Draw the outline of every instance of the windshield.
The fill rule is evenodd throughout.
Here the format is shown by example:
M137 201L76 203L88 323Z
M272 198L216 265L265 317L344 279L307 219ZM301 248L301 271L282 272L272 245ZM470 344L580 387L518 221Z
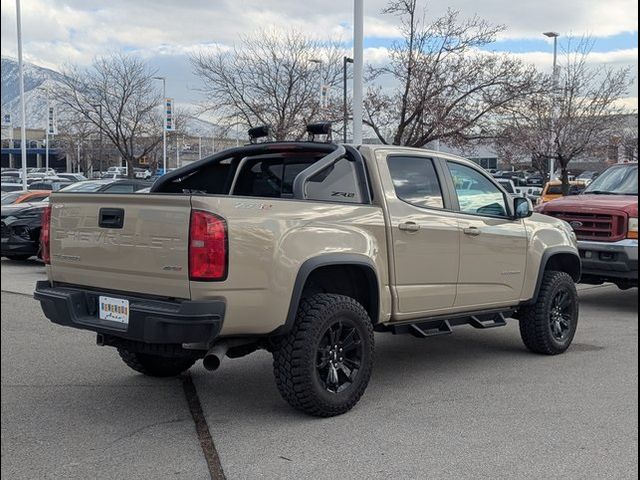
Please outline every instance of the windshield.
M638 195L638 165L631 166L618 166L610 168L592 182L584 192L586 194L606 194L629 195Z
M15 192L11 192L2 194L1 201L1 205L7 205L12 204L22 195L22 191L17 191Z
M92 182L80 182L65 187L60 191L69 192L94 192L98 191L102 186L103 188L104 183Z

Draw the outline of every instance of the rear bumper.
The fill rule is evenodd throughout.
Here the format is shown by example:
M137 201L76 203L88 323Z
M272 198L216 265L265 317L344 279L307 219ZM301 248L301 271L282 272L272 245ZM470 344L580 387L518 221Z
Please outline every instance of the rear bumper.
M144 343L165 344L200 343L209 343L220 333L225 311L225 300L189 301L175 302L136 297L110 292L102 292L67 286L51 286L50 281L37 281L34 298L39 301L44 313L53 323ZM100 319L97 312L98 298L102 295L129 300L129 325Z
M606 242L579 241L578 246L582 263L582 267L583 279L598 278L605 280L614 280L618 279L633 280L638 281L638 240L628 239L610 243Z

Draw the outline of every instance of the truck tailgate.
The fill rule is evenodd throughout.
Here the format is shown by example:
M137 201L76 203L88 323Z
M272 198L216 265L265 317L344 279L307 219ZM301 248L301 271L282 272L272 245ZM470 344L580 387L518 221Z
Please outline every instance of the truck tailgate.
M51 256L50 277L53 281L119 291L126 291L178 298L190 298L188 263L188 241L191 204L189 196L176 195L108 194L57 193L51 196Z

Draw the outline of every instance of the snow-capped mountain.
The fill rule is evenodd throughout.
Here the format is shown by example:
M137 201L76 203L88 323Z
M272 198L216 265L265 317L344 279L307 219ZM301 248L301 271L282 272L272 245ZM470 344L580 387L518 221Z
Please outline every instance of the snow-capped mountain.
M24 67L25 101L27 124L27 128L45 128L47 111L47 89L54 90L62 76L56 71L25 62ZM21 121L19 93L18 61L9 57L1 57L1 91L2 113L11 113L13 126L18 126Z
M24 66L25 94L25 102L27 122L27 128L46 129L47 107L47 90L52 91L59 89L62 78L62 74L56 71L25 62ZM13 126L18 127L21 122L19 95L18 61L9 57L1 57L1 88L2 114L11 113ZM224 129L210 120L203 118L197 118L191 113L200 110L197 104L180 104L181 109L184 113L182 129L186 135L207 137L224 134ZM62 113L58 112L60 119Z

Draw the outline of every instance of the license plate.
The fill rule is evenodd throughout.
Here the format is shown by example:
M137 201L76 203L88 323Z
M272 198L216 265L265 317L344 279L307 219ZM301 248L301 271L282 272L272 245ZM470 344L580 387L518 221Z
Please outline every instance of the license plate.
M99 296L99 318L103 320L113 321L127 325L129 321L129 301L127 300L103 296Z

